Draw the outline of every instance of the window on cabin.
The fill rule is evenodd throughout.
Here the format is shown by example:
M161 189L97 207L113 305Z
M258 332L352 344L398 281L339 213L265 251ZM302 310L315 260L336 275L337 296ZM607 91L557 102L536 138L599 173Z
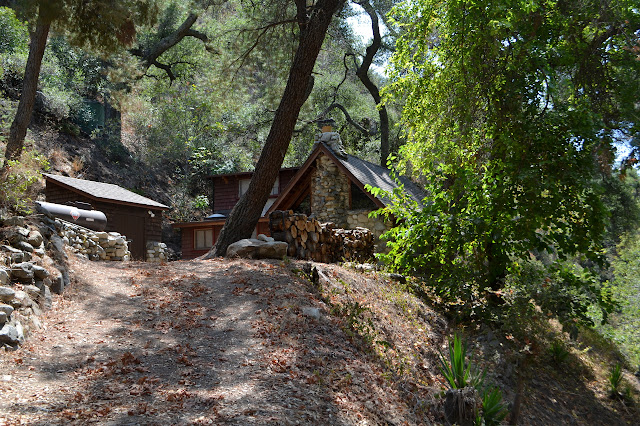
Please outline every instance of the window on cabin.
M201 229L199 230L195 230L195 249L210 249L213 245L213 229Z
M239 197L241 197L248 189L250 181L250 179L241 179L239 182ZM279 177L277 177L271 191L270 196L275 196L279 195Z
M372 201L370 197L357 186L353 183L351 183L351 210L377 210L378 206Z

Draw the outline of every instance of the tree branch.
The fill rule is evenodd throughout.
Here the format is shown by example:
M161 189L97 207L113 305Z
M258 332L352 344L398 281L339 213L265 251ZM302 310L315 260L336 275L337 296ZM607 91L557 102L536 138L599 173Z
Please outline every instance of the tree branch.
M235 70L234 77L235 77L246 61L248 57L259 44L262 39L267 33L271 29L278 26L297 22L297 20L291 19L292 20L287 20L275 22L270 23L264 26L259 28L253 29L250 31L259 31L258 35L255 39L254 43L239 57L232 62L232 65L239 62L238 68Z
M190 13L183 23L174 32L163 38L156 43L149 47L144 49L140 47L128 50L133 55L140 58L145 68L145 76L147 68L154 66L165 71L171 83L176 79L175 75L171 69L171 65L163 64L158 61L159 57L167 51L179 43L186 37L192 37L201 40L204 44L207 51L213 53L219 53L208 44L210 40L206 34L196 30L192 29L192 27L198 19L198 14Z
M361 133L366 136L371 136L371 133L366 129L355 121L353 119L350 115L348 111L344 106L337 102L333 102L323 111L314 119L309 121L305 121L302 127L294 130L294 133L301 133L310 125L325 117L330 112L335 109L338 109L342 111L344 115L347 122L352 125L355 129Z
M378 88L375 83L371 80L368 73L374 58L381 46L382 42L378 15L369 0L356 1L365 11L370 16L373 35L372 43L366 49L366 53L360 65L356 70L356 75L367 89L378 107L379 118L380 118L381 147L380 151L381 155L380 162L381 166L386 166L387 159L389 152L389 122L388 113L385 106L381 104L382 99Z

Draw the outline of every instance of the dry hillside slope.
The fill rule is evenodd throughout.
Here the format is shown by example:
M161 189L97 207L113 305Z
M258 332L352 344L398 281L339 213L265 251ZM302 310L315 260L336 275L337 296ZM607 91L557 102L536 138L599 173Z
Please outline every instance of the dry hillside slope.
M336 265L318 265L321 271L319 284L311 284L303 271L307 264L300 262L229 260L187 261L162 264L89 262L71 256L74 282L65 294L55 299L54 308L43 319L44 326L19 351L0 354L1 379L0 418L7 424L205 424L269 424L404 425L440 423L442 377L439 371L437 356L452 328L444 317L403 290L402 286L374 272L362 273ZM570 362L563 368L552 367L542 355L522 372L526 379L520 424L632 424L636 418L632 409L607 399L595 358L580 358L589 351L572 351ZM502 387L507 401L513 401L518 371L510 342L492 332L466 332L477 360L489 368L489 377Z

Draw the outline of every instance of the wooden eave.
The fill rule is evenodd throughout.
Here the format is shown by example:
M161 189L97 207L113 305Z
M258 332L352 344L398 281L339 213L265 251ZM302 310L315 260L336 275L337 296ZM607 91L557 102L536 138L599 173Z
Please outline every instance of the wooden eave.
M174 228L204 228L213 226L224 225L226 221L226 217L225 219L209 220L202 221L186 222L173 223L170 225ZM263 223L268 222L268 217L262 217L258 219L258 223Z
M244 177L250 177L255 173L252 171L247 171L247 172L225 173L227 174L210 175L205 178L212 180L216 178L221 178ZM283 168L279 170L279 172L286 171L291 171L299 169L296 167L290 167L288 168Z
M307 183L302 178L311 168L318 156L322 153L328 156L349 179L353 183L369 197L378 207L383 208L385 207L384 203L364 188L365 184L359 181L341 162L330 149L326 147L323 143L319 143L316 149L312 152L308 158L280 195L266 213L265 216L268 216L272 211L279 210L279 206L293 190L298 184ZM300 198L298 195L295 200ZM309 185L310 187L310 177L309 180Z

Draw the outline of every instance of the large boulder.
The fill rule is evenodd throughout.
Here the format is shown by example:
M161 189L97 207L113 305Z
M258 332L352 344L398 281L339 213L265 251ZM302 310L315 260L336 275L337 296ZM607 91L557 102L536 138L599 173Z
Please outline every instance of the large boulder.
M11 260L12 263L20 263L31 259L30 253L25 253L22 251L13 247L5 245L0 246L0 251L5 252Z
M13 326L5 323L3 327L0 330L0 344L8 344L14 346L20 343L21 337L18 330Z
M18 242L13 244L14 247L24 252L32 253L34 251L34 247L32 245L25 241L20 241Z
M38 287L34 285L24 285L23 290L29 297L31 299L34 301L38 301L41 297L41 289Z
M2 220L3 225L7 227L14 226L16 226L23 227L25 223L25 218L20 216L16 216L12 217L6 218Z
M11 302L14 299L15 295L15 290L9 287L1 286L0 287L0 302L5 303Z
M53 258L60 262L64 262L65 259L67 259L67 255L65 251L65 243L63 239L59 236L57 234L53 234L50 239L50 244L48 247L52 252Z
M44 310L48 310L52 308L52 297L51 292L49 287L45 285L42 290L40 302L40 307Z
M14 309L12 306L1 303L0 304L0 312L4 312L7 316L8 318L13 313Z
M66 286L70 284L70 279L68 273L64 269L61 271L59 271L50 277L51 281L50 290L57 294L62 294Z
M17 226L8 228L7 232L7 236L11 244L14 244L21 241L26 241L28 237L29 233L29 229L22 227Z
M256 239L244 239L230 245L227 250L226 255L228 257L257 258L256 259L268 258L281 259L287 254L288 243L277 241L271 242L267 242Z
M34 276L36 279L43 280L49 276L49 272L44 268L40 266L36 265L33 265L33 272Z
M35 230L34 230L30 232L29 233L27 237L27 243L28 243L34 247L40 247L40 246L43 242L43 237L41 233Z
M11 305L15 308L26 308L31 307L34 303L32 299L29 296L27 292L22 290L15 291L14 299L11 301ZM27 286L30 287L32 286Z
M269 258L276 259L283 259L287 255L288 243L284 242L276 241L271 242L266 242L258 247L255 257L259 259Z

